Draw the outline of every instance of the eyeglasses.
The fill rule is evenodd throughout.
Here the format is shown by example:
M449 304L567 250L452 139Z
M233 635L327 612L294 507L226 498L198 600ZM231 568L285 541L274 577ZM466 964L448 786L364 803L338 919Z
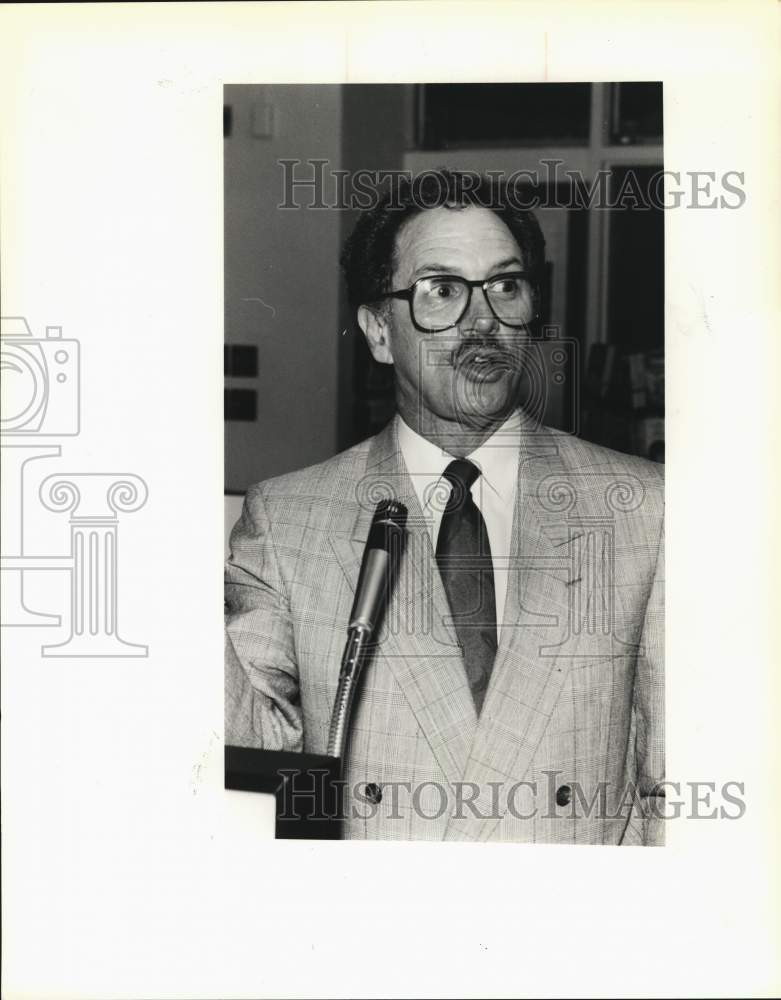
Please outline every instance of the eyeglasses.
M481 288L492 313L499 322L512 328L525 329L536 317L537 284L528 272L517 271L499 274L484 280L468 280L459 276L442 274L422 277L407 289L393 291L379 295L376 299L395 298L408 300L413 325L421 332L440 332L456 326L463 318L469 308L473 288Z

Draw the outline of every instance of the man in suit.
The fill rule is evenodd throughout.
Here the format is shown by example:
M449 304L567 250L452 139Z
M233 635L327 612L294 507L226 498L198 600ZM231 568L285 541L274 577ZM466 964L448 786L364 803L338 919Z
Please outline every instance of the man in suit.
M395 367L397 415L379 435L319 465L251 487L233 534L227 570L226 742L244 746L325 753L347 624L366 538L377 501L391 495L409 508L406 542L378 644L364 672L351 723L345 776L349 793L346 834L354 838L633 844L662 843L660 790L663 774L663 484L659 465L604 449L541 425L523 404L522 379L533 350L545 244L533 214L517 208L495 177L466 185L463 176L442 170L384 200L361 218L342 255L351 302L375 360Z

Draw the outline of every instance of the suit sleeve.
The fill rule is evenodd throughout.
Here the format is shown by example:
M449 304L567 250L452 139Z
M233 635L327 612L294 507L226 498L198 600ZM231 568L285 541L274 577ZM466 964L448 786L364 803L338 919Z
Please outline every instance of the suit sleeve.
M633 716L635 764L637 795L622 841L622 845L663 846L664 842L664 686L664 532L663 527L660 533L655 571L649 594L644 620L641 643L643 651L638 657L634 691Z
M299 752L303 750L303 728L297 665L290 609L261 486L248 490L240 519L232 530L230 541L231 552L225 571L225 744Z

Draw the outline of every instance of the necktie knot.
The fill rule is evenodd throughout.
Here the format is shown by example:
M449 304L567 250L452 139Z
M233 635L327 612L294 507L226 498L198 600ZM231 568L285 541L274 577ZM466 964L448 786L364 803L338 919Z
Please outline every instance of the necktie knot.
M466 459L455 459L444 470L443 477L451 486L452 494L448 504L448 509L456 509L462 506L468 497L472 486L481 473L479 468L473 463Z

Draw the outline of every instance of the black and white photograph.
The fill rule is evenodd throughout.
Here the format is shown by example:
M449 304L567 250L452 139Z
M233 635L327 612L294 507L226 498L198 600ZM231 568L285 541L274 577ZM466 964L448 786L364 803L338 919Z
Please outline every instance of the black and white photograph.
M496 0L325 0L228 3L0 3L0 787L2 791L2 997L11 1000L258 1000L262 998L773 997L781 994L777 606L781 313L779 5L772 0Z
M234 86L225 87L225 483L229 528L226 570L226 786L244 789L253 779L277 796L277 836L359 839L506 841L565 844L663 844L664 776L664 366L663 85L649 83Z

